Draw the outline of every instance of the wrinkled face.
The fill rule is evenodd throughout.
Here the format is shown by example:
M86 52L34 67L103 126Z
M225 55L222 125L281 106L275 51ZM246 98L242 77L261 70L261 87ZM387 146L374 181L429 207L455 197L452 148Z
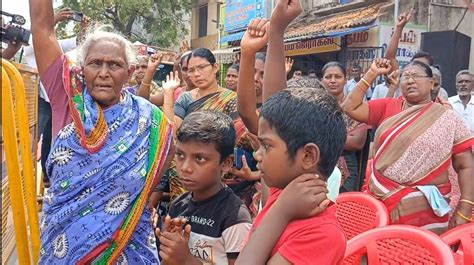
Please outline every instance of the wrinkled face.
M264 75L264 71L265 63L261 60L257 59L255 62L254 82L255 84L256 94L257 96L261 96L262 95L263 81Z
M326 88L329 93L335 96L337 96L343 93L347 80L345 75L341 69L336 66L332 66L327 68L323 74L323 78L322 81Z
M456 88L459 96L466 96L471 94L473 92L474 86L473 81L471 75L467 74L461 74L463 75L459 75L456 80Z
M269 187L284 188L293 179L303 173L302 167L297 164L294 160L290 158L286 144L279 136L276 132L265 119L261 117L259 120L259 124L258 137L261 144L260 147L255 154L255 158L258 163L257 166L260 171L265 182Z
M126 61L125 49L116 43L106 40L102 40L90 47L84 63L83 70L88 91L92 97L103 107L109 107L119 102L122 88L129 79L133 71L128 65Z
M192 82L196 87L201 88L205 88L209 87L217 82L216 77L218 70L218 64L212 64L204 58L198 57L193 57L189 60L188 69L188 74Z
M420 66L412 65L405 68L400 77L400 87L403 95L407 101L413 104L417 104L425 101L431 98L431 90L433 86L433 82L432 78L428 77L424 70Z
M141 83L144 77L148 67L148 63L146 59L142 58L141 57L137 65L134 73L135 79L138 82L136 83Z
M235 91L237 91L238 73L236 69L234 68L229 68L227 72L225 80L226 88Z
M202 192L207 190L219 181L223 172L227 172L230 168L232 164L232 158L230 157L221 162L220 161L220 154L215 143L206 143L195 141L191 141L183 142L177 141L176 146L176 153L175 157L177 172L183 185L187 190L195 192Z

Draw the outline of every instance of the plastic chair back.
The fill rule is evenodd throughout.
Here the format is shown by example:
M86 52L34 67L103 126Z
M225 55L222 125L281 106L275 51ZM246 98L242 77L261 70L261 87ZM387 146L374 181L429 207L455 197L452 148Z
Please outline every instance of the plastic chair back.
M342 264L359 264L363 255L367 255L367 264L373 265L382 264L431 264L446 265L455 264L454 256L449 246L437 235L427 230L412 226L404 225L389 225L391 226L382 227L371 230L359 235L348 241L345 255Z
M473 255L474 249L474 223L468 223L450 230L441 235L443 241L450 246L456 246L459 244L457 251L455 252L456 264L474 264L474 259Z
M339 223L343 229L347 239L348 240L362 233L377 227L385 226L389 224L389 216L388 211L383 203L375 198L365 193L359 192L348 192L340 194L336 201L336 208L337 206L336 215Z

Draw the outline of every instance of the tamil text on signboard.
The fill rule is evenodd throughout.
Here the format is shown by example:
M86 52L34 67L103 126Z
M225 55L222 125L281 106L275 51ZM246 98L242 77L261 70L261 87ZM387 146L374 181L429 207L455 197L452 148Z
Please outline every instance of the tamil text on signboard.
M300 55L320 53L337 51L340 50L340 37L335 38L321 38L317 39L298 42L285 44L285 56L296 56Z
M247 26L252 19L262 17L266 17L266 7L265 0L232 0L226 2L224 27L226 32L233 32L237 31L242 30L247 27Z

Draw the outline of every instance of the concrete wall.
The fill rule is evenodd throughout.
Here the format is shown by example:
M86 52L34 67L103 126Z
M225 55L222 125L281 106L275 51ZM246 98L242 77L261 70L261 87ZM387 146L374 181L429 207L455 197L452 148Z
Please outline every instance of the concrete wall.
M218 5L216 0L206 1L201 0L192 8L191 17L192 26L191 27L191 47L194 48L202 47L207 48L212 50L217 49L218 37L218 29L216 21L218 20ZM207 28L207 37L198 38L199 13L198 11L200 6L207 4L208 9Z
M430 31L440 31L453 30L457 25L461 21L458 27L457 31L471 37L470 57L469 66L469 70L474 71L474 12L468 10L462 21L461 20L466 9L464 8L466 7L463 0L452 0L454 6L438 5L435 3L431 3L431 16L430 23L429 27Z

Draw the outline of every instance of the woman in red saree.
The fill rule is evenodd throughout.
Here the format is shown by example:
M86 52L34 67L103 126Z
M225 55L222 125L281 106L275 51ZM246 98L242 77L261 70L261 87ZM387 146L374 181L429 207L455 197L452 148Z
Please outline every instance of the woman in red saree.
M386 74L390 69L390 62L385 59L377 59L368 72L344 101L343 108L351 118L378 127L371 156L372 162L368 169L367 192L385 203L390 212L392 224L407 224L422 227L439 234L447 230L450 209L445 199L451 188L448 176L448 169L451 164L459 176L461 191L461 199L456 207L452 222L453 226L470 222L473 198L472 185L474 161L471 149L474 143L474 139L468 129L454 113L440 104L432 102L430 92L433 87L432 70L422 62L412 62L403 69L400 79L403 98L389 98L363 102L362 99L365 92L378 75Z

